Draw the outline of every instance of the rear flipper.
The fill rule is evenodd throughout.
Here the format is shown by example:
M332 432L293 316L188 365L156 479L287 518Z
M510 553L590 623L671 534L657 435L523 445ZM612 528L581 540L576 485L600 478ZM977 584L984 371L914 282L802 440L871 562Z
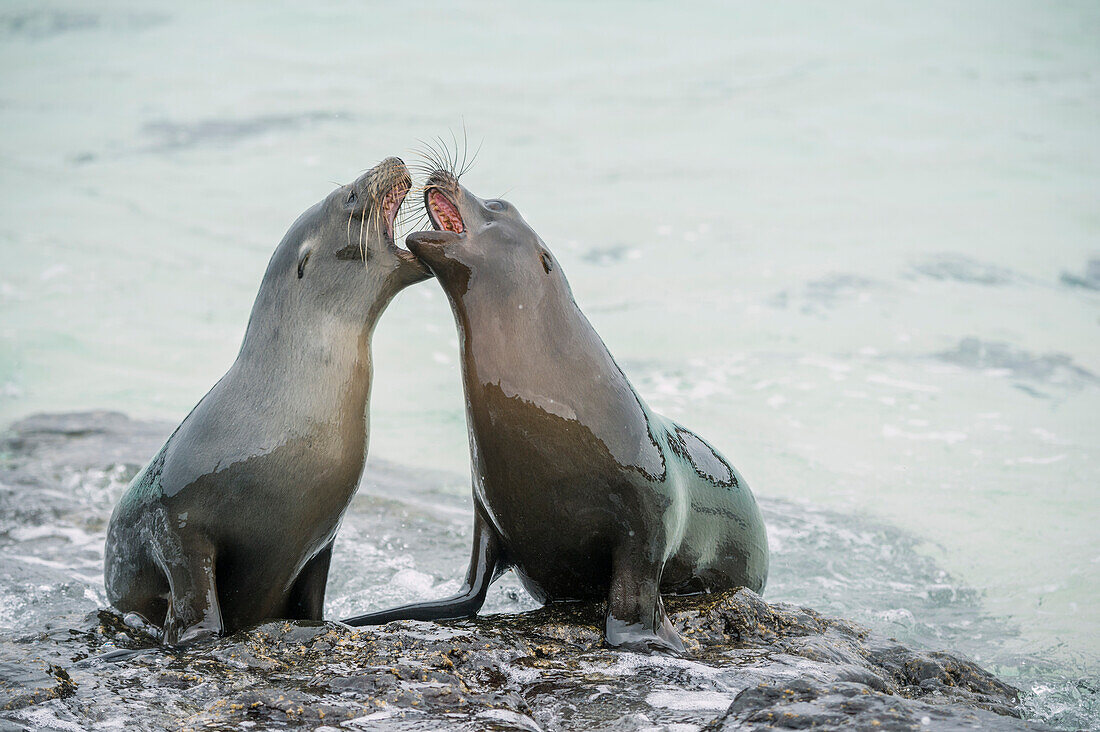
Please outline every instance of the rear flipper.
M498 539L479 513L475 513L474 538L472 556L464 586L458 594L446 599L411 604L388 610L365 614L347 619L342 622L352 626L379 625L398 620L438 620L468 617L475 615L483 604L489 586L499 575L498 571L501 561L501 549Z
M606 640L610 646L632 651L669 653L676 655L684 653L684 646L664 609L659 590L660 581L663 564L650 555L656 549L652 546L627 546L617 548L614 555L605 632Z

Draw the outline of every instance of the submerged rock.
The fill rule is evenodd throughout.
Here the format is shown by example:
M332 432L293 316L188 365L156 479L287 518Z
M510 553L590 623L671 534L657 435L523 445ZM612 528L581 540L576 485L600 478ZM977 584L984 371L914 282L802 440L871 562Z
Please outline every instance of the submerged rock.
M44 700L60 698L71 694L75 687L66 671L61 668L37 659L30 660L6 658L0 660L0 709L7 710L18 709Z
M1078 274L1067 272L1063 272L1060 279L1063 284L1073 287L1091 290L1100 290L1100 258L1093 258L1088 261L1083 274Z
M983 341L975 337L968 337L961 340L954 349L935 354L940 360L965 368L997 372L1015 379L1027 380L1051 386L1063 386L1075 388L1100 382L1100 377L1077 364L1069 355L1057 353L1034 354L1014 347L1008 343Z
M941 253L929 257L913 265L909 273L909 277L922 277L942 281L950 281L968 284L990 286L1001 286L1026 281L1025 277L1009 269L987 262L979 261L963 255L951 253Z

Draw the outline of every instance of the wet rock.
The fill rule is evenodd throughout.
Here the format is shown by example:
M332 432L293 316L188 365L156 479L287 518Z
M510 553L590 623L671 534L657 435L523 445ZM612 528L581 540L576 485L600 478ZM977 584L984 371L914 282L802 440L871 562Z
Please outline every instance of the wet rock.
M946 732L958 730L989 729L1047 729L1043 726L1027 724L978 709L962 709L875 692L861 684L840 682L825 684L809 679L796 679L784 684L764 684L746 690L737 696L724 715L704 727L706 731L769 729L858 729L906 732L924 729Z
M38 480L40 473L33 469L43 463L55 468L60 465L75 470L98 468L118 464L143 465L160 447L171 432L174 425L164 422L152 422L132 420L122 413L110 411L86 412L32 415L11 426L0 439L0 456L6 456L9 466Z
M1017 692L968 660L946 653L916 651L851 623L782 603L771 604L745 589L696 598L674 598L667 602L669 614L689 649L683 658L621 652L604 647L600 630L603 608L594 604L563 604L516 615L499 615L441 623L399 622L376 628L355 629L338 624L272 622L235 635L181 650L153 649L112 662L97 660L123 638L127 647L140 647L143 635L106 611L67 634L39 634L23 640L21 670L4 689L23 706L51 698L61 701L72 719L84 720L105 704L132 727L228 728L250 722L263 727L337 726L347 721L397 729L480 728L513 729L627 729L634 725L686 724L717 729L780 727L919 729L925 717L942 729L980 725L997 729L1040 728L1017 720ZM121 700L115 690L128 683L135 693ZM73 652L87 660L72 664ZM16 711L11 721L28 721ZM68 662L72 679L60 669Z
M72 694L75 690L75 686L65 669L37 659L19 658L19 653L14 660L5 653L0 659L0 710L16 710L49 699L57 699Z
M747 590L668 600L667 608L688 649L683 657L618 652L603 645L603 606L570 604L444 623L404 622L358 630L335 623L275 622L183 649L161 649L142 624L102 609L101 583L94 575L102 563L103 525L128 475L157 450L172 425L140 423L112 413L34 417L15 424L0 440L0 581L8 596L2 610L9 630L0 640L0 729L78 729L104 727L141 730L219 728L543 730L764 727L781 719L832 728L879 728L916 723L1022 729L1015 690L957 654L920 651L850 622L792 604L770 603ZM769 500L764 507L771 527L790 553L846 557L868 568L858 582L873 589L882 541L869 541L851 520ZM935 610L926 596L942 593L970 632L980 612L966 591L940 592L949 580L921 562L914 571L909 606L920 615ZM408 470L377 463L363 486L384 497L419 491L427 506L446 494L427 493ZM395 520L393 513L377 517L381 503L366 502L361 513L349 512L348 524ZM884 587L878 596L886 607L897 598ZM421 480L442 486L446 478L434 474ZM904 545L894 537L887 544L899 552ZM777 573L774 589L783 590L783 573ZM830 529L832 522L844 523L845 533Z

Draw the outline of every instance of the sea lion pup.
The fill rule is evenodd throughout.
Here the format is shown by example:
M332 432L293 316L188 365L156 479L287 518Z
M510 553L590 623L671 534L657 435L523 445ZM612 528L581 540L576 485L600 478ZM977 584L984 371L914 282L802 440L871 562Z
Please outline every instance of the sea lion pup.
M540 602L607 598L606 639L612 647L680 652L684 647L664 612L660 593L691 594L742 586L761 591L768 571L767 539L761 513L746 483L726 459L693 432L651 411L638 395L576 303L559 263L510 203L477 198L446 171L436 171L429 179L424 198L435 231L416 232L406 239L409 248L432 270L450 301L459 332L472 462L475 512L473 553L464 588L453 598L359 616L344 622L354 625L377 624L399 619L440 619L474 615L482 605L489 584L510 567L515 570L526 589Z
M237 360L183 421L149 464L133 479L113 513L106 538L105 583L109 602L121 611L136 613L161 628L164 645L181 644L209 635L230 632L271 618L320 619L334 536L362 473L368 436L367 406L371 387L371 337L378 318L399 290L432 275L414 256L394 244L394 218L412 183L402 160L390 157L349 185L339 188L299 217L276 248L263 278Z

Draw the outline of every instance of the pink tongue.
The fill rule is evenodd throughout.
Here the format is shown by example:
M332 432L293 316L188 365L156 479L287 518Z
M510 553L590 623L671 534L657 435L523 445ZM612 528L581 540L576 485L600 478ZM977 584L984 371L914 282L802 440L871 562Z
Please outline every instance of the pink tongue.
M437 191L432 191L429 195L429 203L442 229L456 233L462 233L464 230L464 225L461 216L455 206L442 194Z

